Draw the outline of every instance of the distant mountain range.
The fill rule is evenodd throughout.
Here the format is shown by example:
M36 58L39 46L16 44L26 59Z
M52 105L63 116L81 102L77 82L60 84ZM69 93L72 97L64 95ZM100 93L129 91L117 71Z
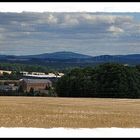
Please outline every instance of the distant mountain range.
M95 57L87 55L72 52L68 52L64 51L62 52L49 53L34 55L19 56L9 55L0 55L0 62L20 62L25 63L40 64L45 65L51 63L63 63L79 65L90 64L94 65L95 64L109 62L113 62L125 64L134 65L140 64L140 54L136 54L122 55L105 55L95 56Z
M83 59L92 58L92 56L85 55L71 52L67 52L63 51L63 52L46 53L42 54L34 55L17 56L13 55L0 55L0 59L20 59L18 60L23 59L57 59L61 60L66 59Z
M92 58L92 56L85 55L77 53L63 51L61 52L48 53L36 55L20 56L18 57L20 58L29 58L44 59L57 59L61 60L66 59L85 59Z

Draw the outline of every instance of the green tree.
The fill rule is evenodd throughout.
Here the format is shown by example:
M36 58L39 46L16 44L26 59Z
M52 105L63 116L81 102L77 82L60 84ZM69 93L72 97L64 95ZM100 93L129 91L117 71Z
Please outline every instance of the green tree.
M92 69L87 68L83 69L77 68L72 70L64 76L59 80L58 81L56 85L56 89L58 96L75 97L89 97L93 96L93 95L95 92L95 86L93 80L94 70Z
M83 68L85 69L77 68L72 70L59 79L56 84L56 91L58 95L58 96L67 97L95 97L114 98L140 98L140 71L134 67L130 67L122 65L123 64L110 63L106 63L97 66L94 68Z

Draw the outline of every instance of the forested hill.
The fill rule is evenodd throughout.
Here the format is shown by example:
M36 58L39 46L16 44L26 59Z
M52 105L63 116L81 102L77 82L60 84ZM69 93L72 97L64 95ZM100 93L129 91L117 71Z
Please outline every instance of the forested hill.
M81 67L90 66L94 66L97 64L105 63L109 62L113 62L122 64L135 65L139 65L140 63L140 54L119 55L108 55L92 56L76 53L71 52L67 52L63 51L64 52L47 53L35 55L18 56L10 55L0 55L0 62L12 63L29 64L47 66L51 68L58 69L60 69L74 67Z
M42 60L46 59L46 60L48 59L57 60L55 61L59 60L63 60L68 59L66 60L73 59L88 59L93 57L91 56L82 54L71 52L62 51L62 52L47 53L34 55L26 55L22 56L8 55L0 55L0 59L15 60L24 60L22 61L26 60L35 59L41 59L39 60L44 59Z

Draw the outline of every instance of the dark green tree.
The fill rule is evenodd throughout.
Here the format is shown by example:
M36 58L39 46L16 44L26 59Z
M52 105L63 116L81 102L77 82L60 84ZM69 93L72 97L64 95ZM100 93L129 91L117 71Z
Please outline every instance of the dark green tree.
M111 63L107 63L96 66L95 68L83 68L85 69L77 68L72 70L60 79L58 81L56 84L56 91L58 95L58 96L67 97L94 97L113 98L140 98L140 72L135 67L131 67L125 66L121 64Z

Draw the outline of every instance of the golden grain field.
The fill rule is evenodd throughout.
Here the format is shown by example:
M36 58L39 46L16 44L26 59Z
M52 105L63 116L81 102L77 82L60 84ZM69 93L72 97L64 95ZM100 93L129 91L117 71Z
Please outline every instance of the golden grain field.
M25 127L48 128L58 127L77 128L85 128L108 127L117 127L130 128L135 127L140 128L140 99L108 99L86 98L66 98L44 97L8 97L0 96L0 127Z

